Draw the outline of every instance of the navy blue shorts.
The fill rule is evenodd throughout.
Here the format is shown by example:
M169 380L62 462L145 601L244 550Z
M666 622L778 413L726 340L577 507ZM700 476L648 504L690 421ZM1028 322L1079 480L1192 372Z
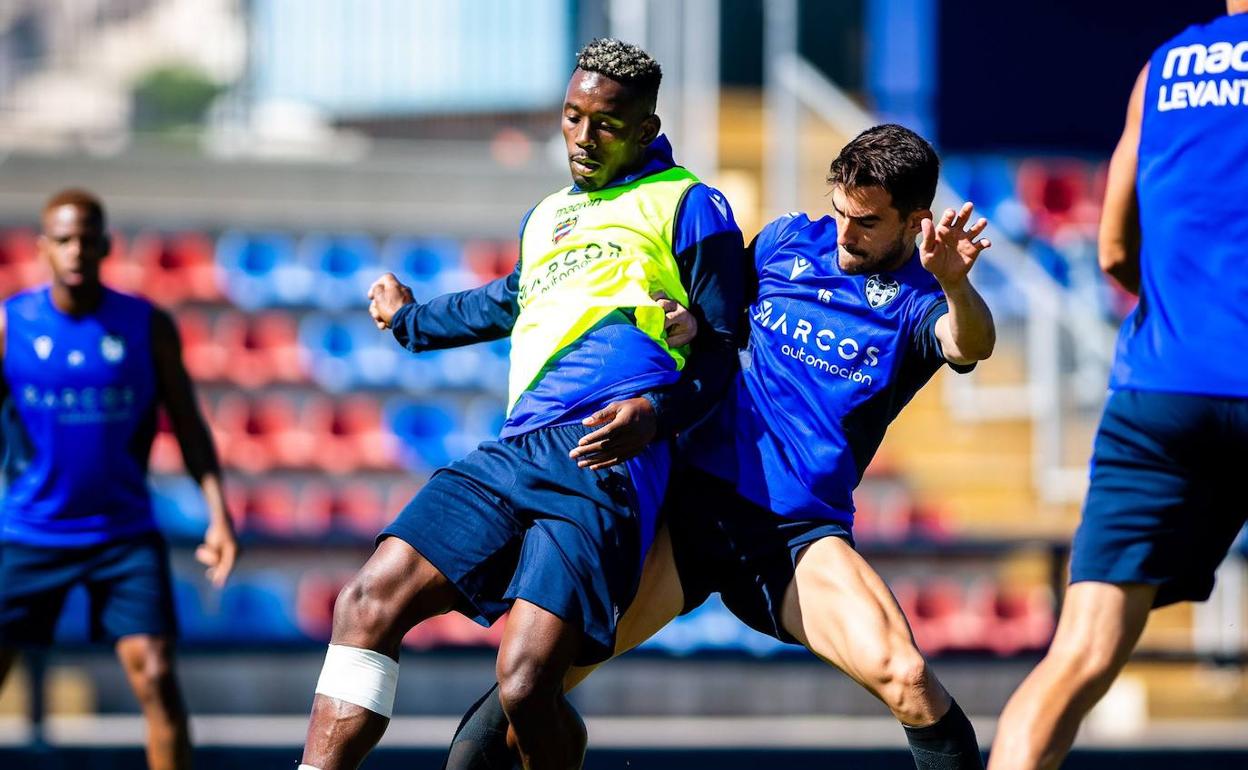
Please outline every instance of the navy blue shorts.
M674 471L664 507L664 519L672 538L674 557L685 599L682 615L701 605L713 593L719 592L726 607L747 626L786 643L800 644L782 625L783 596L794 579L797 557L805 547L826 537L839 537L853 545L852 533L845 525L825 519L801 519L779 516L741 496L733 484L694 467L682 464Z
M1111 394L1095 439L1089 491L1080 525L1074 539L1071 562L1071 582L1094 581L1115 584L1151 584L1159 587L1154 606L1207 599L1213 589L1215 572L1248 516L1248 502L1244 494L1244 480L1248 465L1248 400L1143 391L1118 391Z
M139 634L174 637L177 631L167 547L158 532L96 546L67 548L34 546L10 542L0 544L0 646L46 646L50 643L67 594L72 587L82 584L88 593L90 612L90 634L91 640L112 642L122 637Z
M575 424L545 428L483 444L466 458L438 471L378 538L397 537L412 546L456 586L463 597L457 611L486 626L498 619L516 598L528 601L582 628L584 637L576 663L584 666L606 660L613 653L617 620L635 596L645 552L652 536L670 465L670 448L666 442L656 442L623 467L598 472L579 468L567 455L590 429Z

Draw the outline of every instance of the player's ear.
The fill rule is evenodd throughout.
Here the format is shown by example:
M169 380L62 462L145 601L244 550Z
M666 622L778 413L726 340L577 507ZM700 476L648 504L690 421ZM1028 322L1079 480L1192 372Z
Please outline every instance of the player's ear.
M933 218L933 212L928 208L923 208L911 212L906 218L906 231L912 237L917 237L922 228L921 224L924 219Z
M647 146L655 140L659 134L661 129L661 120L657 114L652 114L642 120L641 125L640 143L644 146Z

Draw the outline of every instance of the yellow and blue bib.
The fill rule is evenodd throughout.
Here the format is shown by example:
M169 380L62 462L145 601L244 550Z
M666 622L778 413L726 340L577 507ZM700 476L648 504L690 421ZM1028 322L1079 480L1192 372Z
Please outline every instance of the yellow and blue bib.
M685 195L699 180L684 168L672 167L627 183L587 193L568 187L546 198L532 210L522 231L518 316L512 330L508 414L503 436L531 429L538 423L568 422L582 418L615 399L631 397L675 381L685 361L685 351L667 347L663 333L664 313L652 296L661 293L681 303L689 303L673 247L675 217Z

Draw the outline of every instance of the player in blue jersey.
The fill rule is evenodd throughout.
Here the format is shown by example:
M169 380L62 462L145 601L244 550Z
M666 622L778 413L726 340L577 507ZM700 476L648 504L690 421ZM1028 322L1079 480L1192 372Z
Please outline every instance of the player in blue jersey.
M412 353L510 336L510 404L500 437L436 473L381 536L373 556L337 597L331 645L319 680L302 763L323 770L355 769L385 730L393 703L401 639L412 625L453 609L486 624L511 610L497 659L502 706L525 764L532 769L579 767L585 746L585 728L563 694L562 680L570 666L597 663L612 654L617 620L632 600L656 522L670 463L669 437L706 413L731 379L741 298L742 237L722 196L677 166L654 111L661 74L658 64L638 47L600 39L581 50L565 96L561 123L573 185L541 200L523 219L519 262L513 274L480 288L416 303L410 291L389 274L372 286L370 314ZM665 333L665 310L652 297L660 292L689 306L703 330L690 349L674 348Z
M982 761L971 723L941 685L914 644L907 621L884 582L852 546L853 492L891 421L920 388L946 363L963 372L992 353L996 336L990 312L967 276L988 240L980 238L987 220L971 223L971 203L931 221L939 161L932 147L914 132L894 124L871 128L849 143L830 167L834 216L815 219L792 213L766 226L751 245L749 340L741 355L741 369L726 397L706 419L680 437L683 467L674 472L664 510L671 546L661 539L648 564L634 608L622 619L618 652L643 641L680 611L695 608L715 591L746 624L783 641L800 644L843 671L881 700L904 726L917 768L981 768ZM447 764L449 770L506 766L499 708L488 692L461 725ZM571 686L589 672L579 668L568 681Z
M158 406L166 410L191 475L200 483L211 519L197 556L214 585L223 585L239 552L223 494L217 457L181 358L179 338L171 317L142 299L116 292L100 284L98 267L110 249L102 204L88 192L69 189L51 197L43 210L38 249L51 271L51 284L9 297L0 314L0 428L3 438L3 497L0 501L0 682L19 648L49 645L68 590L84 585L90 600L91 637L112 642L148 724L147 757L151 769L190 768L190 747L186 713L174 673L172 644L176 633L167 548L156 527L146 480L148 457L156 429Z
M1210 597L1216 569L1248 516L1241 485L1248 443L1248 281L1245 256L1248 233L1248 33L1248 0L1229 0L1227 17L1191 27L1159 48L1139 75L1130 98L1125 128L1110 163L1099 240L1100 266L1127 290L1140 296L1137 308L1123 323L1110 379L1110 394L1094 444L1089 489L1073 545L1069 586L1050 651L1010 699L1002 715L989 762L993 770L1057 768L1069 750L1083 716L1108 689L1133 651L1152 608Z

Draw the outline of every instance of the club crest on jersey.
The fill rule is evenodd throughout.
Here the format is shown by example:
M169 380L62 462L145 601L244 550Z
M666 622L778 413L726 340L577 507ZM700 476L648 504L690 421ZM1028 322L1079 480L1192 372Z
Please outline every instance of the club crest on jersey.
M873 308L880 308L892 301L899 293L900 285L893 279L882 276L878 274L873 274L867 280L865 286L865 292L869 305Z
M811 267L811 261L808 259L800 256L795 258L790 275L790 280L794 280L800 275Z
M52 339L46 335L41 335L33 340L33 346L37 357L41 360L47 360L51 354L54 344Z
M100 348L101 354L106 361L110 363L118 363L125 357L125 345L122 337L115 335L106 335L101 340Z
M571 216L557 223L554 228L552 235L552 243L557 244L574 229L578 221L578 216Z

